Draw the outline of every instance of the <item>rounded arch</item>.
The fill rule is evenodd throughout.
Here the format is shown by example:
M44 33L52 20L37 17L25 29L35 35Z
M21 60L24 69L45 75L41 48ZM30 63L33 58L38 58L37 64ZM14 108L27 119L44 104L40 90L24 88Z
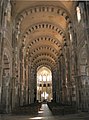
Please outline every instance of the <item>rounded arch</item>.
M56 60L56 59L54 55L50 53L42 52L38 54L37 53L34 57L33 55L31 61L33 61L37 58L42 56L46 56L47 58L47 56L54 60L55 62Z
M41 56L37 57L37 58L33 60L33 64L37 62L38 61L40 61L44 59L47 60L45 59L52 61L55 65L56 61L55 60L48 56Z
M55 67L55 65L51 63L49 62L51 61L45 61L43 60L33 65L35 69L36 68L39 67L41 65L46 65L50 66L50 67L52 71Z
M45 41L45 42L48 41L54 44L60 48L61 44L59 40L55 38L54 38L51 36L39 36L39 37L34 39L34 40L29 41L29 47L31 47L35 44L42 41L42 42Z
M42 61L47 61L51 63L49 64L55 64L55 62L50 59L46 58L42 58L37 60L33 63L36 64Z
M47 72L51 74L51 71L48 67L44 66L40 66L40 67L41 68L37 69L37 73L40 74L41 72L41 76L43 74L47 74ZM48 71L44 73L43 70L44 70Z
M61 27L57 25L52 23L47 23L49 22L45 23L47 22L42 23L44 22L40 23L37 23L34 25L29 26L25 31L22 36L22 38L24 41L27 37L29 35L34 31L40 29L49 29L54 31L58 34L62 36L63 40L66 40L66 35L64 31Z
M17 16L16 28L20 28L19 27L21 23L24 19L25 17L33 13L34 13L38 12L36 13L41 12L46 12L53 13L53 12L57 14L59 17L60 15L63 16L68 24L71 24L71 18L69 17L70 15L67 10L64 9L64 8L57 6L59 7L55 6L52 6L48 5L50 6L46 5L42 5L40 6L35 6L34 8L34 6L31 8L27 8L26 10L26 8L20 12Z
M40 65L37 67L37 71L38 70L43 67L47 67L51 72L51 67L48 65Z
M41 66L43 67L44 66L48 67L51 71L52 70L52 66L48 63L43 62L38 64L35 66L35 70L36 69Z
M35 48L31 53L30 51L30 56L31 56L37 52L38 51L43 51L41 50L46 51L44 50L50 51L50 54L52 52L53 53L57 56L58 55L58 51L53 48L50 48L52 47L45 45L47 46L42 45L42 46Z
M44 26L46 25L48 29L54 30L56 33L53 32L52 30L51 33L52 34L52 32L53 32L53 34L58 34L56 35L57 38L54 38L57 39L58 38L60 44L62 44L61 46L63 45L63 42L65 42L66 40L64 33L62 31L59 30L59 28L55 28L55 26L52 25L49 25L44 23L41 23L40 25L42 25L44 29ZM20 44L22 48L22 46L25 46L26 47L29 44L29 39L25 38L29 36L29 31L28 32L26 32L26 34L24 35L23 39L21 39L22 40L22 44ZM51 41L53 41L57 46L58 42L56 42L55 40L51 39ZM32 43L36 43L34 41L39 41L39 39L32 41ZM38 27L39 30L41 27ZM34 28L32 29L33 32ZM62 41L62 38L63 38L63 41ZM59 37L59 35L61 36ZM30 46L29 46L30 49ZM51 48L54 49L54 48ZM50 41L50 39L49 40ZM26 51L26 49L25 50ZM39 24L38 24L39 25ZM45 25L44 24L45 24ZM49 26L49 27L48 27ZM30 31L31 32L31 31ZM60 33L60 34L59 34ZM30 36L31 37L31 36ZM58 36L58 37L57 36ZM62 37L61 37L62 36ZM42 38L42 37L41 37ZM61 37L61 38L60 38ZM42 40L42 39L41 39ZM60 41L61 41L61 42ZM30 44L31 45L31 44ZM59 46L59 45L58 46ZM54 50L53 50L54 51Z

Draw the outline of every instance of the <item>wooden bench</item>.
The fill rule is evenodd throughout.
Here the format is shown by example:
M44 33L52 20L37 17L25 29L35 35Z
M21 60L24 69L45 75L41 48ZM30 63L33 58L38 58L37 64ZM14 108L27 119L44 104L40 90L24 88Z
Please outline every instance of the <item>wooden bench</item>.
M77 113L77 110L75 106L66 105L62 105L58 103L54 103L50 102L51 103L47 103L49 108L52 112L54 115L62 115L69 114L73 114Z
M38 112L41 107L41 103L31 103L33 104L23 106L17 107L12 110L12 114L23 114L21 115L30 114L38 114Z

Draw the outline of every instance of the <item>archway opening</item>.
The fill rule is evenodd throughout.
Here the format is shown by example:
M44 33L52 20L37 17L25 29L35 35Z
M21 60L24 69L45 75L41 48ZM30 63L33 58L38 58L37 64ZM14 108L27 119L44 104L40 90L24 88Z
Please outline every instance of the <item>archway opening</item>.
M37 100L42 102L45 101L51 101L52 99L52 74L50 69L46 67L42 67L38 69L37 70Z

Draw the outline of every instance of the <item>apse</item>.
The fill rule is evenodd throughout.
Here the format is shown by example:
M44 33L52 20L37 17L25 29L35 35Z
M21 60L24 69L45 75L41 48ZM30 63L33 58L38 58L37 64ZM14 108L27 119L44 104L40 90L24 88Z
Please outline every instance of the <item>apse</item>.
M42 68L38 69L37 74L37 100L42 102L45 101L51 101L52 99L52 74L50 69L46 67L40 67Z

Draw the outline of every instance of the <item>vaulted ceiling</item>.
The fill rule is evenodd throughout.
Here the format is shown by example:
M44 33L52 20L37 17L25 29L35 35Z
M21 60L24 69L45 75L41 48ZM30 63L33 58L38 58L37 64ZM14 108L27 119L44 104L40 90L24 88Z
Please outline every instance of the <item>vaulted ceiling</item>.
M75 7L74 7L76 3L70 0L71 1L60 1L60 0L56 2L55 0L49 0L49 2L45 0L46 1L41 0L41 1L36 0L30 1L32 0L12 0L13 10L13 18L17 19L16 20L17 37L19 37L18 42L21 48L22 44L24 47L24 56L29 55L29 58L33 65L33 66L37 67L42 66L50 66L52 69L55 65L56 67L56 63L60 54L60 52L65 43L69 38L68 34L68 30L72 28L73 27L72 25L73 17L74 11L73 13Z

